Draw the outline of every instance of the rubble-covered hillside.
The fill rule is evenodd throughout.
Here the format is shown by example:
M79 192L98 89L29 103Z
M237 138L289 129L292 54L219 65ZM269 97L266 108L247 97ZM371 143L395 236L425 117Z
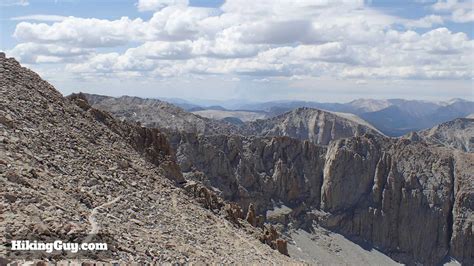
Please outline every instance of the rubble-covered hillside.
M156 129L146 129L134 124L120 122L103 112L92 108L80 99L68 100L35 73L23 67L12 58L6 58L2 52L0 60L0 185L2 198L0 226L2 231L2 263L14 259L23 260L34 259L34 255L27 257L9 250L9 240L16 239L70 239L74 236L100 235L111 243L110 251L94 254L86 254L78 259L90 259L104 261L194 263L236 263L251 264L289 263L295 261L279 253L220 216L202 206L198 201L175 184L183 182L182 177L166 138ZM48 256L51 260L68 259L65 254L53 254Z

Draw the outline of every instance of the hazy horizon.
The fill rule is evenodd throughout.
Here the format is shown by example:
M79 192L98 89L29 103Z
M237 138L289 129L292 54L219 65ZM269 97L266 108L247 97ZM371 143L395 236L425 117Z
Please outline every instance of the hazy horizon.
M232 98L234 99L225 99L197 98L175 97L149 97L125 94L121 95L110 95L98 93L90 93L95 95L108 96L118 98L124 96L132 97L136 97L144 99L156 99L174 104L179 102L201 106L202 107L219 106L223 107L227 109L232 109L239 105L252 104L275 103L282 102L280 103L299 102L309 102L329 104L347 104L354 101L363 100L373 100L380 101L399 100L412 101L427 102L431 103L440 104L447 103L451 101L460 100L474 102L473 99L467 99L454 97L439 101L433 101L421 99L390 98L355 98L351 100L338 102L336 101L322 101L307 99L280 99L264 101L258 101L246 99ZM76 91L75 93L89 93L84 91Z

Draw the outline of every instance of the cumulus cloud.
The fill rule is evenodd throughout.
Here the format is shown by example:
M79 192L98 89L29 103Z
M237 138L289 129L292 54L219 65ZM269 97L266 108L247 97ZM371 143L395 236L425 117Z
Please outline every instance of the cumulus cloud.
M25 43L21 43L16 46L11 50L8 53L17 58L21 61L25 63L60 63L76 61L85 60L88 54L92 53L93 50L89 49L69 47L66 47L53 44L45 44Z
M69 17L53 23L20 22L16 27L14 35L21 43L11 51L29 63L56 62L67 63L67 70L85 76L101 75L125 77L162 77L204 75L228 75L232 77L248 76L258 80L280 77L288 78L319 77L362 80L375 79L468 79L472 76L473 42L465 33L455 33L444 27L434 28L444 24L445 18L440 15L431 15L412 20L399 18L365 6L364 1L350 0L330 1L320 0L282 1L276 6L273 1L227 0L220 8L199 8L189 6L187 1L166 1L140 0L136 6L141 11L154 11L152 18L145 20L125 17L115 20ZM433 10L455 14L457 9L469 12L462 3L449 1L435 4ZM102 48L121 47L122 52L101 52ZM425 28L427 32L420 34L413 29Z
M144 23L141 19L136 19L132 20L123 16L121 19L112 21L92 18L88 19L72 17L68 17L62 21L54 23L50 25L43 23L39 23L21 22L17 25L13 35L16 39L22 42L48 43L63 44L85 47L108 47L122 45L131 40L147 35L141 30Z
M20 22L16 27L13 36L18 40L22 42L51 43L71 45L85 47L109 47L120 46L130 42L141 42L151 40L160 40L175 41L193 39L201 33L201 21L213 15L213 10L204 8L189 8L178 6L169 6L155 13L149 21L144 21L140 18L134 19L123 17L117 20L112 20L89 18L68 17L63 19L50 25L43 23Z

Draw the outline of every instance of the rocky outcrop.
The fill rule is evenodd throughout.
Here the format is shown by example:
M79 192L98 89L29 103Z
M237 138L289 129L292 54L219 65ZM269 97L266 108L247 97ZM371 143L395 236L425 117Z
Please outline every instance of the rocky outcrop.
M279 235L276 229L271 225L265 225L263 229L263 234L261 234L260 238L261 242L266 244L277 250L281 253L285 255L288 255L287 241L283 239L279 238Z
M3 264L12 260L32 259L39 257L54 261L79 258L88 261L115 261L132 264L152 264L175 263L185 264L218 263L270 264L275 263L295 263L290 258L279 254L242 230L231 225L222 217L207 209L164 176L174 171L172 150L166 146L166 138L156 129L144 129L135 125L116 121L106 113L90 108L79 98L76 105L65 98L48 83L13 59L7 59L0 53L0 194L3 198L0 225L2 229L2 248L0 252ZM28 239L49 242L60 239L67 242L80 242L88 239L108 243L109 251L72 254L59 252L50 254L35 252L26 254L21 251L13 252L7 249L12 239Z
M227 220L240 227L246 227L246 230L251 231L253 235L263 243L280 252L281 254L289 256L287 246L287 241L280 238L280 235L272 225L264 226L264 221L262 216L257 216L253 204L250 204L248 208L247 214L244 218L241 207L231 202L226 202L214 192L209 190L209 189L198 182L190 181L184 187L186 191L200 202L205 208L210 210L215 213L223 213L223 215ZM272 229L268 232L268 228Z
M413 132L404 137L413 140L421 141L422 140L433 144L447 147L467 152L474 152L474 119L466 118L459 118L454 120L446 122L429 129L417 132Z
M271 136L286 136L302 140L309 140L316 144L327 145L330 141L355 136L359 136L366 133L377 134L382 134L374 128L343 117L332 113L316 109L308 108L299 108L294 110L272 118L263 120L259 120L252 122L246 124L241 130L246 135Z
M114 132L120 135L125 140L138 152L147 160L160 168L164 176L179 183L185 182L179 167L176 163L175 155L168 142L166 135L155 128L148 128L134 122L128 122L118 121L109 114L101 110L93 108L89 105L87 98L83 93L69 95L68 98L70 100L93 117L99 122L104 124Z
M255 209L253 205L254 204L250 204L248 210L245 220L246 219L249 223L250 224L255 227L257 226L257 218L255 213Z

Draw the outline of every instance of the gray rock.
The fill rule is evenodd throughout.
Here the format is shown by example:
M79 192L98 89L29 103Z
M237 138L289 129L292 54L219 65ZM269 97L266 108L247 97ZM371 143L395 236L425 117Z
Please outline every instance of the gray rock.
M470 118L459 118L454 120L443 123L432 128L415 133L418 141L422 140L432 144L439 145L467 152L474 153L474 119ZM410 134L405 137L407 138L411 138L414 140Z

